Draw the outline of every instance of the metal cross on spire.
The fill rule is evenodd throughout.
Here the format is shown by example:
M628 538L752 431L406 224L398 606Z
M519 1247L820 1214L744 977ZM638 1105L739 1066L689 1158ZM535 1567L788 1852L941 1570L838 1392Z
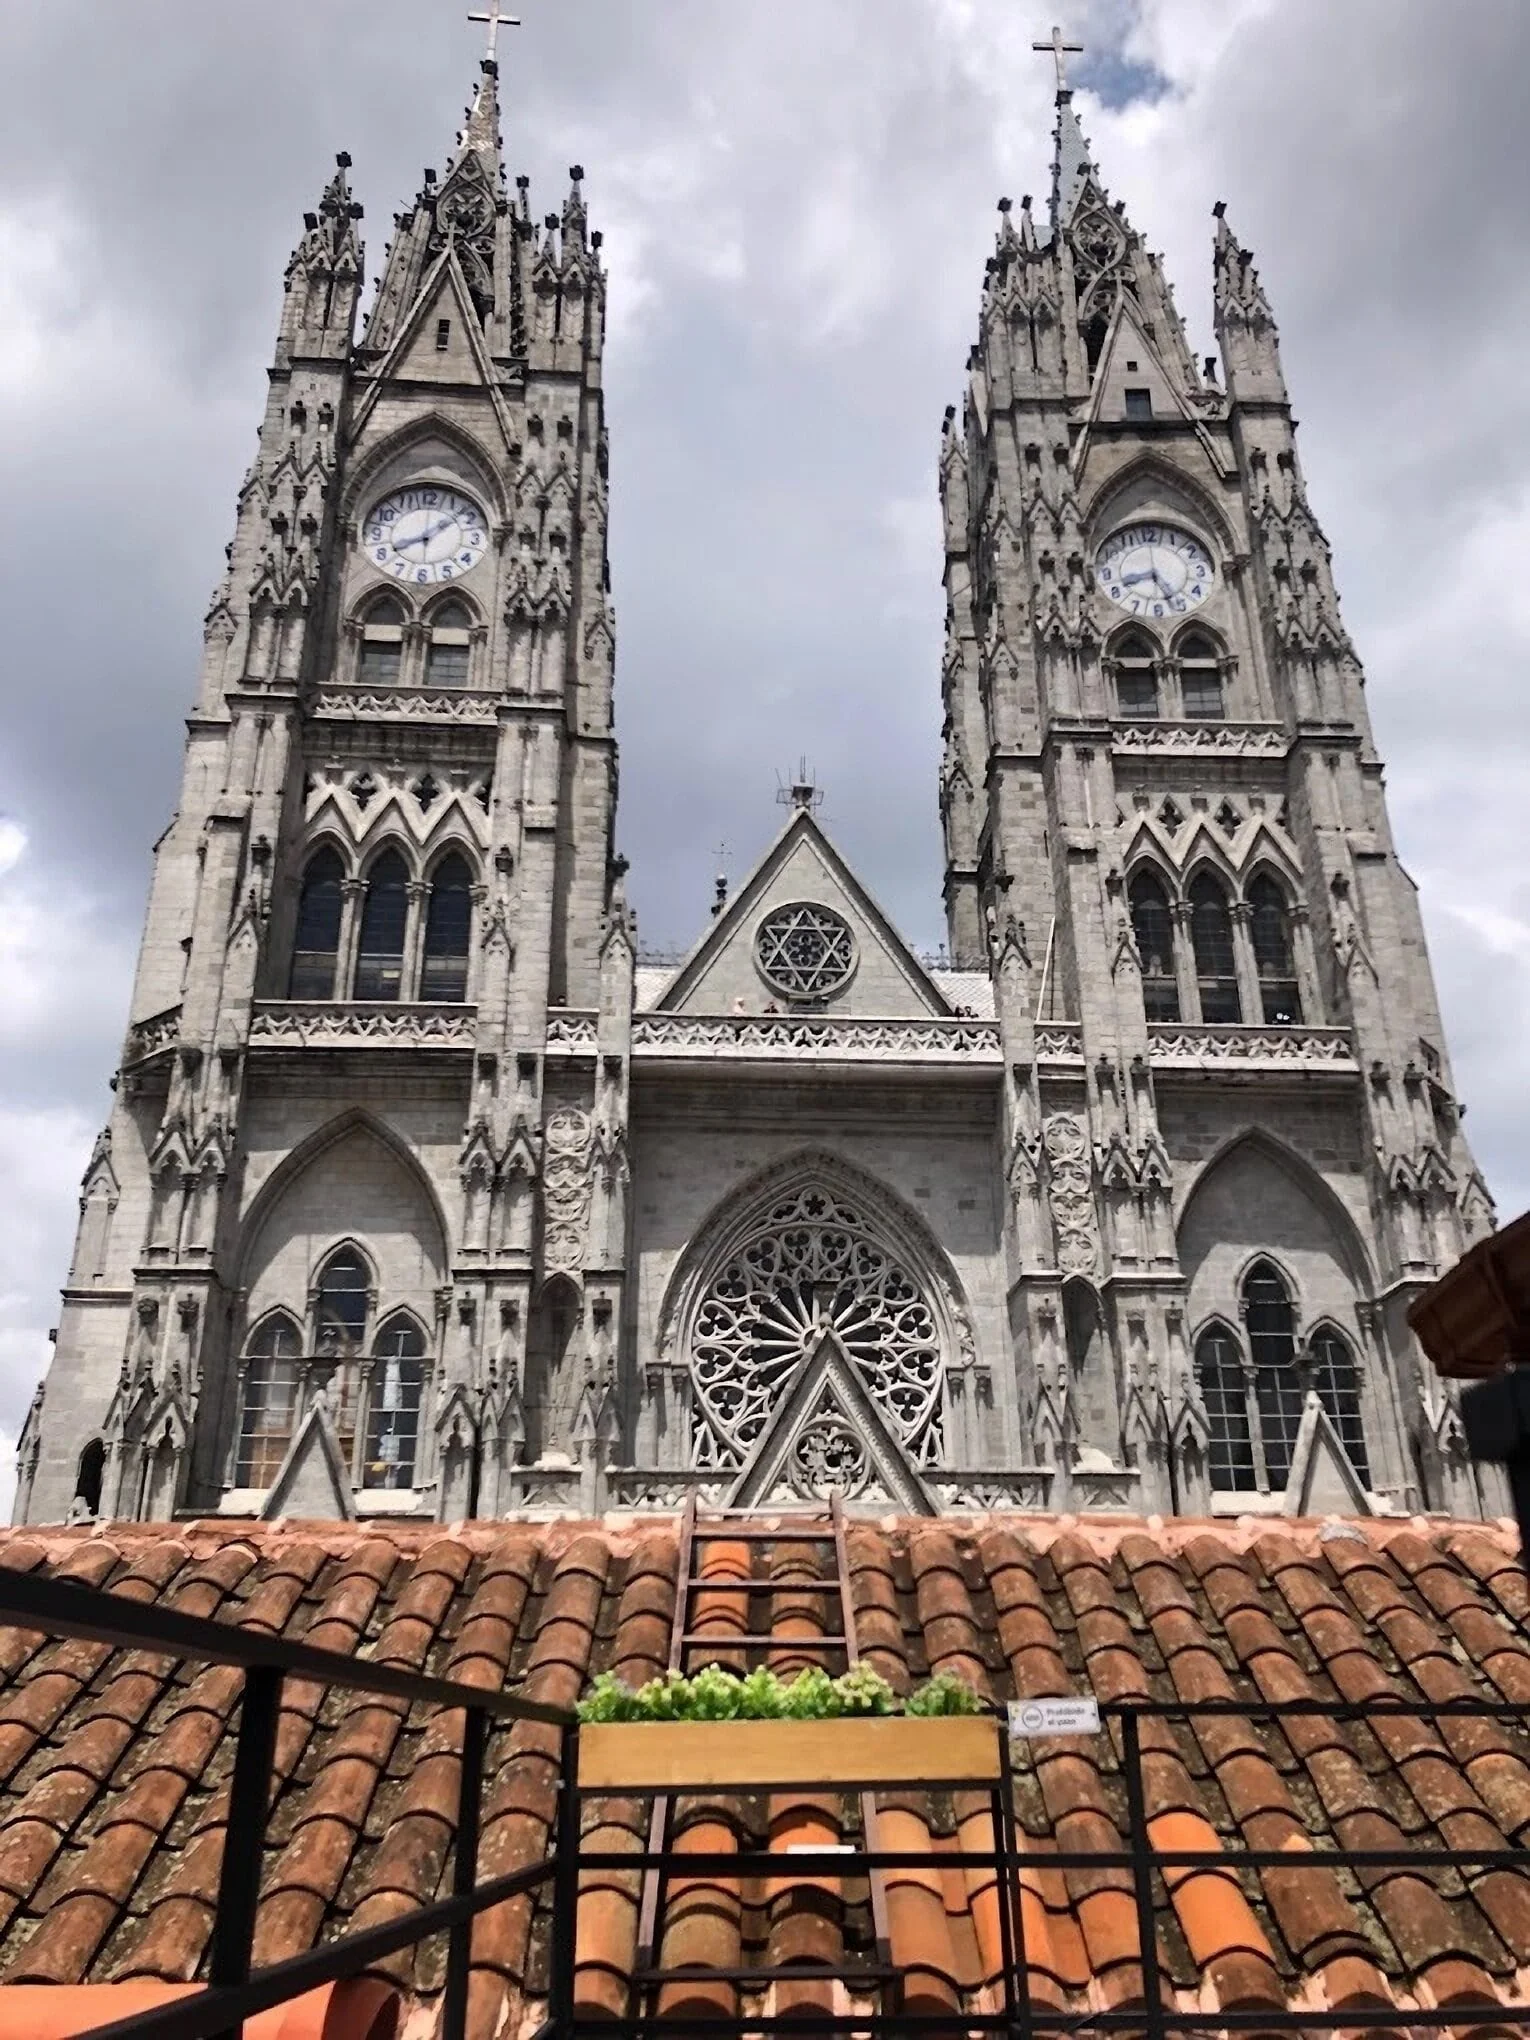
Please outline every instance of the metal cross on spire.
M502 26L517 27L521 25L520 18L500 12L499 0L489 0L488 9L470 11L467 17L470 21L486 24L488 32L486 61L497 66L498 29Z
M1032 45L1034 52L1052 54L1056 69L1057 90L1060 94L1069 89L1066 74L1066 55L1071 54L1083 54L1083 45L1064 41L1061 29L1054 24L1048 41L1035 41Z

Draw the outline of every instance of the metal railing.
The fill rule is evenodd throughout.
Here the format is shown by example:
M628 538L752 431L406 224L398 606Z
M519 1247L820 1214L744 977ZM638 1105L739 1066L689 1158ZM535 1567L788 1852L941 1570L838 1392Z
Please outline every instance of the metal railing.
M857 2034L868 2040L956 2040L957 2035L1002 2034L1013 2040L1040 2040L1040 2036L1123 2033L1158 2040L1180 2035L1402 2032L1429 2034L1530 2028L1530 2007L1493 2000L1444 2007L1410 2004L1293 2007L1304 1977L1288 1985L1283 2006L1189 2012L1170 2002L1158 1949L1159 1893L1166 1913L1174 1909L1162 1872L1206 1870L1239 1879L1241 1871L1356 1872L1407 1867L1415 1877L1427 1877L1429 1868L1511 1872L1530 1878L1530 1849L1448 1849L1407 1837L1398 1849L1309 1848L1301 1852L1221 1844L1214 1850L1159 1849L1151 1841L1143 1773L1142 1724L1149 1720L1190 1722L1216 1716L1276 1724L1300 1717L1371 1724L1384 1720L1488 1719L1530 1729L1530 1708L1496 1700L1416 1701L1383 1697L1361 1704L1316 1699L1266 1703L1240 1700L1098 1702L1103 1734L1111 1736L1113 1764L1101 1772L1120 1775L1127 1803L1127 1846L1114 1850L1034 1849L1014 1820L1012 1766L1005 1761L993 1850L856 1851L855 1873L903 1868L995 1869L1000 1890L1001 1963L992 1979L1001 2007L995 2011L805 2013L703 2017L630 2016L618 2024L623 2040L650 2040L683 2034L687 2040L740 2040L746 2035ZM1128 1871L1136 1920L1142 1992L1112 2009L1057 2009L1032 2001L1020 1889L1025 1873L1093 1873ZM697 1879L845 1877L848 1858L841 1852L792 1849L789 1862L765 1849L731 1852L585 1852L577 1865L583 1873L656 1869ZM574 2018L556 2029L557 2040L610 2040L609 2018ZM811 1980L815 1965L792 1965L779 1971L755 1970L752 1977L761 1990L774 1977ZM750 1971L696 1971L717 1981L743 1982ZM867 1969L868 1985L879 1981L874 1966Z
M580 1873L657 1871L693 1879L786 1875L783 1857L764 1848L713 1855L674 1849L580 1853L581 1802L577 1720L571 1711L123 1598L100 1590L0 1567L0 1624L243 1670L245 1678L205 1990L96 2029L88 2040L205 2040L237 2034L243 2021L326 1984L354 1976L436 1932L448 1933L441 2040L461 2040L466 2019L473 1919L491 1907L551 1883L547 2013L535 2040L609 2040L614 2023L575 2012L576 1926ZM1001 1896L997 2010L907 2011L665 2018L632 2014L614 2022L623 2040L683 2032L691 2040L739 2040L747 2034L855 2033L870 2039L1000 2033L1022 2040L1057 2034L1132 2033L1159 2040L1177 2035L1530 2028L1530 2004L1301 2006L1262 2006L1241 2010L1187 2011L1171 2002L1158 1953L1157 1920L1173 1906L1164 1871L1259 1872L1400 1870L1426 1880L1433 1869L1530 1874L1530 1850L1438 1847L1407 1836L1397 1848L1252 1849L1224 1841L1213 1851L1158 1849L1151 1841L1143 1768L1142 1723L1223 1717L1273 1725L1303 1717L1376 1726L1385 1721L1491 1720L1523 1732L1530 1728L1530 1708L1490 1698L1430 1702L1383 1695L1362 1704L1333 1700L1100 1701L1099 1712L1111 1759L1099 1767L1124 1785L1128 1830L1125 1847L1099 1851L1033 1847L1015 1822L1009 1740L1004 1737L992 1850L942 1850L934 1860L948 1868L993 1869ZM349 1932L300 1956L251 1970L263 1849L242 1844L265 1834L283 1682L290 1678L463 1712L463 1731L451 1895L379 1926ZM1032 2001L1020 1889L1026 1873L1128 1872L1141 1966L1141 1995L1111 2010L1064 2010ZM560 1779L553 1852L544 1863L479 1883L477 1865L485 1750L491 1723L524 1720L560 1729ZM791 1880L931 1866L928 1851L791 1850ZM810 1982L814 1966L779 1971L701 1971L718 1981L763 1987L777 1974Z
M557 1837L567 1852L504 1877L478 1882L477 1859L485 1747L491 1722L536 1721L562 1733L561 1772L568 1779L574 1771L576 1718L567 1710L306 1645L299 1641L131 1601L93 1588L0 1567L0 1623L65 1637L244 1670L244 1684L205 1990L96 2029L90 2040L205 2040L238 2034L245 2020L329 1983L352 1977L436 1932L448 1932L442 2040L461 2040L466 2019L472 1924L477 1914L553 1879L557 1905L570 1920L577 1897L577 1828L570 1839L561 1810ZM309 1952L252 1972L251 1962L278 1720L286 1678L463 1711L463 1729L451 1895L381 1925L345 1934Z

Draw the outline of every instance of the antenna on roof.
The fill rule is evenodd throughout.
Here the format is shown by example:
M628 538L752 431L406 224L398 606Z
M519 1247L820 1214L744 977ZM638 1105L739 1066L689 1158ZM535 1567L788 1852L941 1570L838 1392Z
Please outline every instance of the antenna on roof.
M824 792L815 782L805 756L800 759L795 779L789 784L782 782L779 776L775 799L776 804L815 814L821 807L825 797Z

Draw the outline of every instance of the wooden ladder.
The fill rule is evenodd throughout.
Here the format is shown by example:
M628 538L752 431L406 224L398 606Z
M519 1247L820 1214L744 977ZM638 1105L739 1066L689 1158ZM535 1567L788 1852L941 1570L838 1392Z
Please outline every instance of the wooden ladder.
M744 1653L758 1658L775 1650L823 1654L829 1671L855 1668L861 1661L856 1637L843 1508L837 1493L825 1504L797 1509L718 1508L698 1511L694 1495L687 1499L680 1525L677 1588L669 1657L669 1669L687 1673L722 1654ZM750 1625L746 1634L725 1638L695 1631L697 1594L745 1595L746 1606L763 1596L821 1594L838 1610L839 1629L821 1636L780 1637ZM707 1545L721 1543L817 1545L833 1553L833 1575L814 1580L740 1580L701 1577L698 1563ZM634 1983L640 1992L660 1979L654 1963L663 1937L664 1874L657 1866L644 1872ZM844 1969L845 1979L873 1986L895 1984L887 1922L885 1871L867 1872L876 1962ZM653 1800L647 1850L652 1857L668 1849L673 1801L661 1795ZM873 1853L880 1847L874 1792L859 1793L862 1846Z

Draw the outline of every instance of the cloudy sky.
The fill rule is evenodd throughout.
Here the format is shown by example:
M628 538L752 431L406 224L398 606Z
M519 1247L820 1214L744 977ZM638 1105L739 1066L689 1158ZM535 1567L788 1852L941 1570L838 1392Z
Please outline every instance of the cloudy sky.
M775 781L805 752L827 792L826 821L911 938L941 939L935 791L941 610L933 461L943 405L958 398L998 196L1048 190L1051 66L1029 48L1051 25L1052 0L526 0L505 62L507 153L546 212L578 160L612 271L609 368L622 812L645 945L684 945L705 914L720 843L737 878L776 826ZM152 841L171 812L205 606L254 441L287 253L339 147L350 150L373 263L425 165L442 165L482 47L457 0L96 0L6 0L0 15L0 663L0 1445L13 1438L48 1350L85 1156L107 1109ZM1210 206L1218 197L1257 258L1278 315L1311 486L1362 657L1403 859L1420 885L1470 1132L1505 1218L1530 1203L1530 715L1530 275L1523 199L1530 188L1530 7L1501 0L1073 0L1080 108L1109 188L1168 261L1197 353L1209 351Z

